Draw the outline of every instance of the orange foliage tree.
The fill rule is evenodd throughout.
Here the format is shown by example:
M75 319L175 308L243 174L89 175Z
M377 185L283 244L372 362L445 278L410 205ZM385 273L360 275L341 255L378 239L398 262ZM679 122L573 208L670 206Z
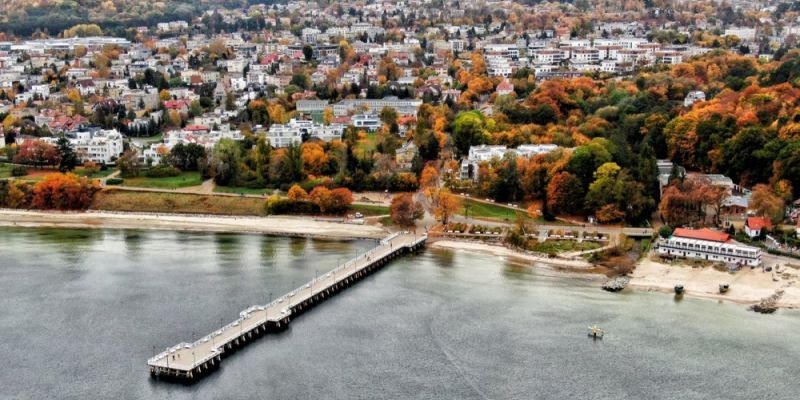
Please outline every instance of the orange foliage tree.
M308 199L308 195L306 191L301 187L296 184L289 189L287 193L287 197L291 200L299 201L303 201Z
M320 208L321 213L338 213L346 211L352 202L352 193L349 189L343 188L339 188L331 190L323 186L318 186L313 189L309 195L309 199Z
M302 159L304 171L306 174L315 175L319 175L323 174L328 164L329 158L322 146L322 145L316 142L307 142L302 145Z
M48 175L34 186L31 204L32 208L65 210L72 209L84 209L88 208L96 191L100 189L97 181L91 181L85 177L80 177L71 173L64 174L58 173Z
M399 225L406 227L414 225L414 221L420 219L424 216L424 210L421 204L415 201L414 201L412 193L403 193L393 196L390 207L391 220Z
M433 210L436 217L439 220L445 225L448 223L450 217L456 213L461 206L461 202L459 198L453 194L447 189L440 189L434 197L434 203Z

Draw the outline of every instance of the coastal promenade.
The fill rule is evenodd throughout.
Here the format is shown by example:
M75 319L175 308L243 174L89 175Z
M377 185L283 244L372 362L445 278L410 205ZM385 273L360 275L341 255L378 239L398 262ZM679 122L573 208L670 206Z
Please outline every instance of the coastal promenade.
M247 344L265 333L278 332L286 328L292 319L306 311L385 265L393 259L408 253L414 252L424 247L428 236L420 236L410 232L399 232L381 240L376 247L349 260L323 275L319 276L264 306L252 306L242 311L237 319L192 343L181 343L169 348L151 358L147 362L151 376L155 378L192 382L206 375L218 367L226 355Z

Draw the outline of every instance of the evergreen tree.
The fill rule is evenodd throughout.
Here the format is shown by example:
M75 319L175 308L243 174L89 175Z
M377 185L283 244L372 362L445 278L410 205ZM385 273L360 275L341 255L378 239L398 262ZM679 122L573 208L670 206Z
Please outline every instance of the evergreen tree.
M70 143L66 138L62 136L58 140L56 144L57 149L60 156L59 170L62 172L70 171L80 164L80 160L72 147Z

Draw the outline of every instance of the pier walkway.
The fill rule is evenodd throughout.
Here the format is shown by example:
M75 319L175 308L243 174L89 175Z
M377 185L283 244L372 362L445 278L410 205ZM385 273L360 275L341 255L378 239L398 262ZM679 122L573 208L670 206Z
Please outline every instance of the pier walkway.
M292 318L311 308L383 266L391 260L406 253L417 251L426 245L427 236L406 232L398 232L382 240L376 247L349 260L323 275L319 276L266 305L250 307L240 312L239 318L192 343L180 343L149 359L147 363L152 377L186 381L193 381L216 369L225 356L265 333L281 331L287 327Z

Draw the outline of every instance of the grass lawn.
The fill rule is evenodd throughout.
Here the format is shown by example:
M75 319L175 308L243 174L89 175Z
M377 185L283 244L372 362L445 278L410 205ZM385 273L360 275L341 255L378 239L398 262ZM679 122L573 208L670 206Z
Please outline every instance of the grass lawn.
M357 141L356 146L354 150L355 155L362 158L367 157L368 154L374 152L376 149L376 133L367 132L365 138Z
M524 209L518 209L518 211L498 205L471 200L462 199L462 206L458 213L463 215L467 213L469 217L494 219L511 222L515 221L517 213L520 213L527 218L527 211Z
M0 178L6 178L11 177L11 171L13 167L14 166L10 164L0 163Z
M366 216L370 216L387 215L390 213L389 207L380 205L373 205L355 204L350 205L350 212L354 213L359 212Z
M84 167L78 167L72 172L79 176L87 176L92 179L99 179L104 178L116 172L116 169L110 168L105 170L101 170L96 173L91 174L87 174L87 171L82 168Z
M521 207L516 209L512 209L498 204L489 203L462 198L462 205L458 212L459 215L465 215L465 206L468 206L469 218L475 218L493 220L505 222L515 222L517 213L520 213L527 222L532 222L540 224L557 225L571 225L559 220L547 221L540 216L533 218L529 217L526 208Z
M577 241L569 240L548 240L542 243L538 243L530 249L537 252L556 255L560 253L574 251L583 251L596 249L601 247L601 244L594 242L590 242L586 241L579 243Z
M97 210L117 211L146 212L187 213L198 214L265 216L264 199L177 193L141 192L106 189L97 193L90 208Z
M203 181L199 172L195 171L190 171L188 172L183 172L179 175L174 177L154 178L150 178L145 176L141 176L130 178L124 178L123 186L151 188L166 189L172 189L195 186L201 185Z
M259 195L271 195L274 191L274 189L264 188L250 188L242 187L220 186L215 186L213 191L219 193L232 193L236 194Z
M135 140L139 140L148 142L152 143L161 142L163 141L163 134L159 134L157 135L151 136L149 137L135 138Z

